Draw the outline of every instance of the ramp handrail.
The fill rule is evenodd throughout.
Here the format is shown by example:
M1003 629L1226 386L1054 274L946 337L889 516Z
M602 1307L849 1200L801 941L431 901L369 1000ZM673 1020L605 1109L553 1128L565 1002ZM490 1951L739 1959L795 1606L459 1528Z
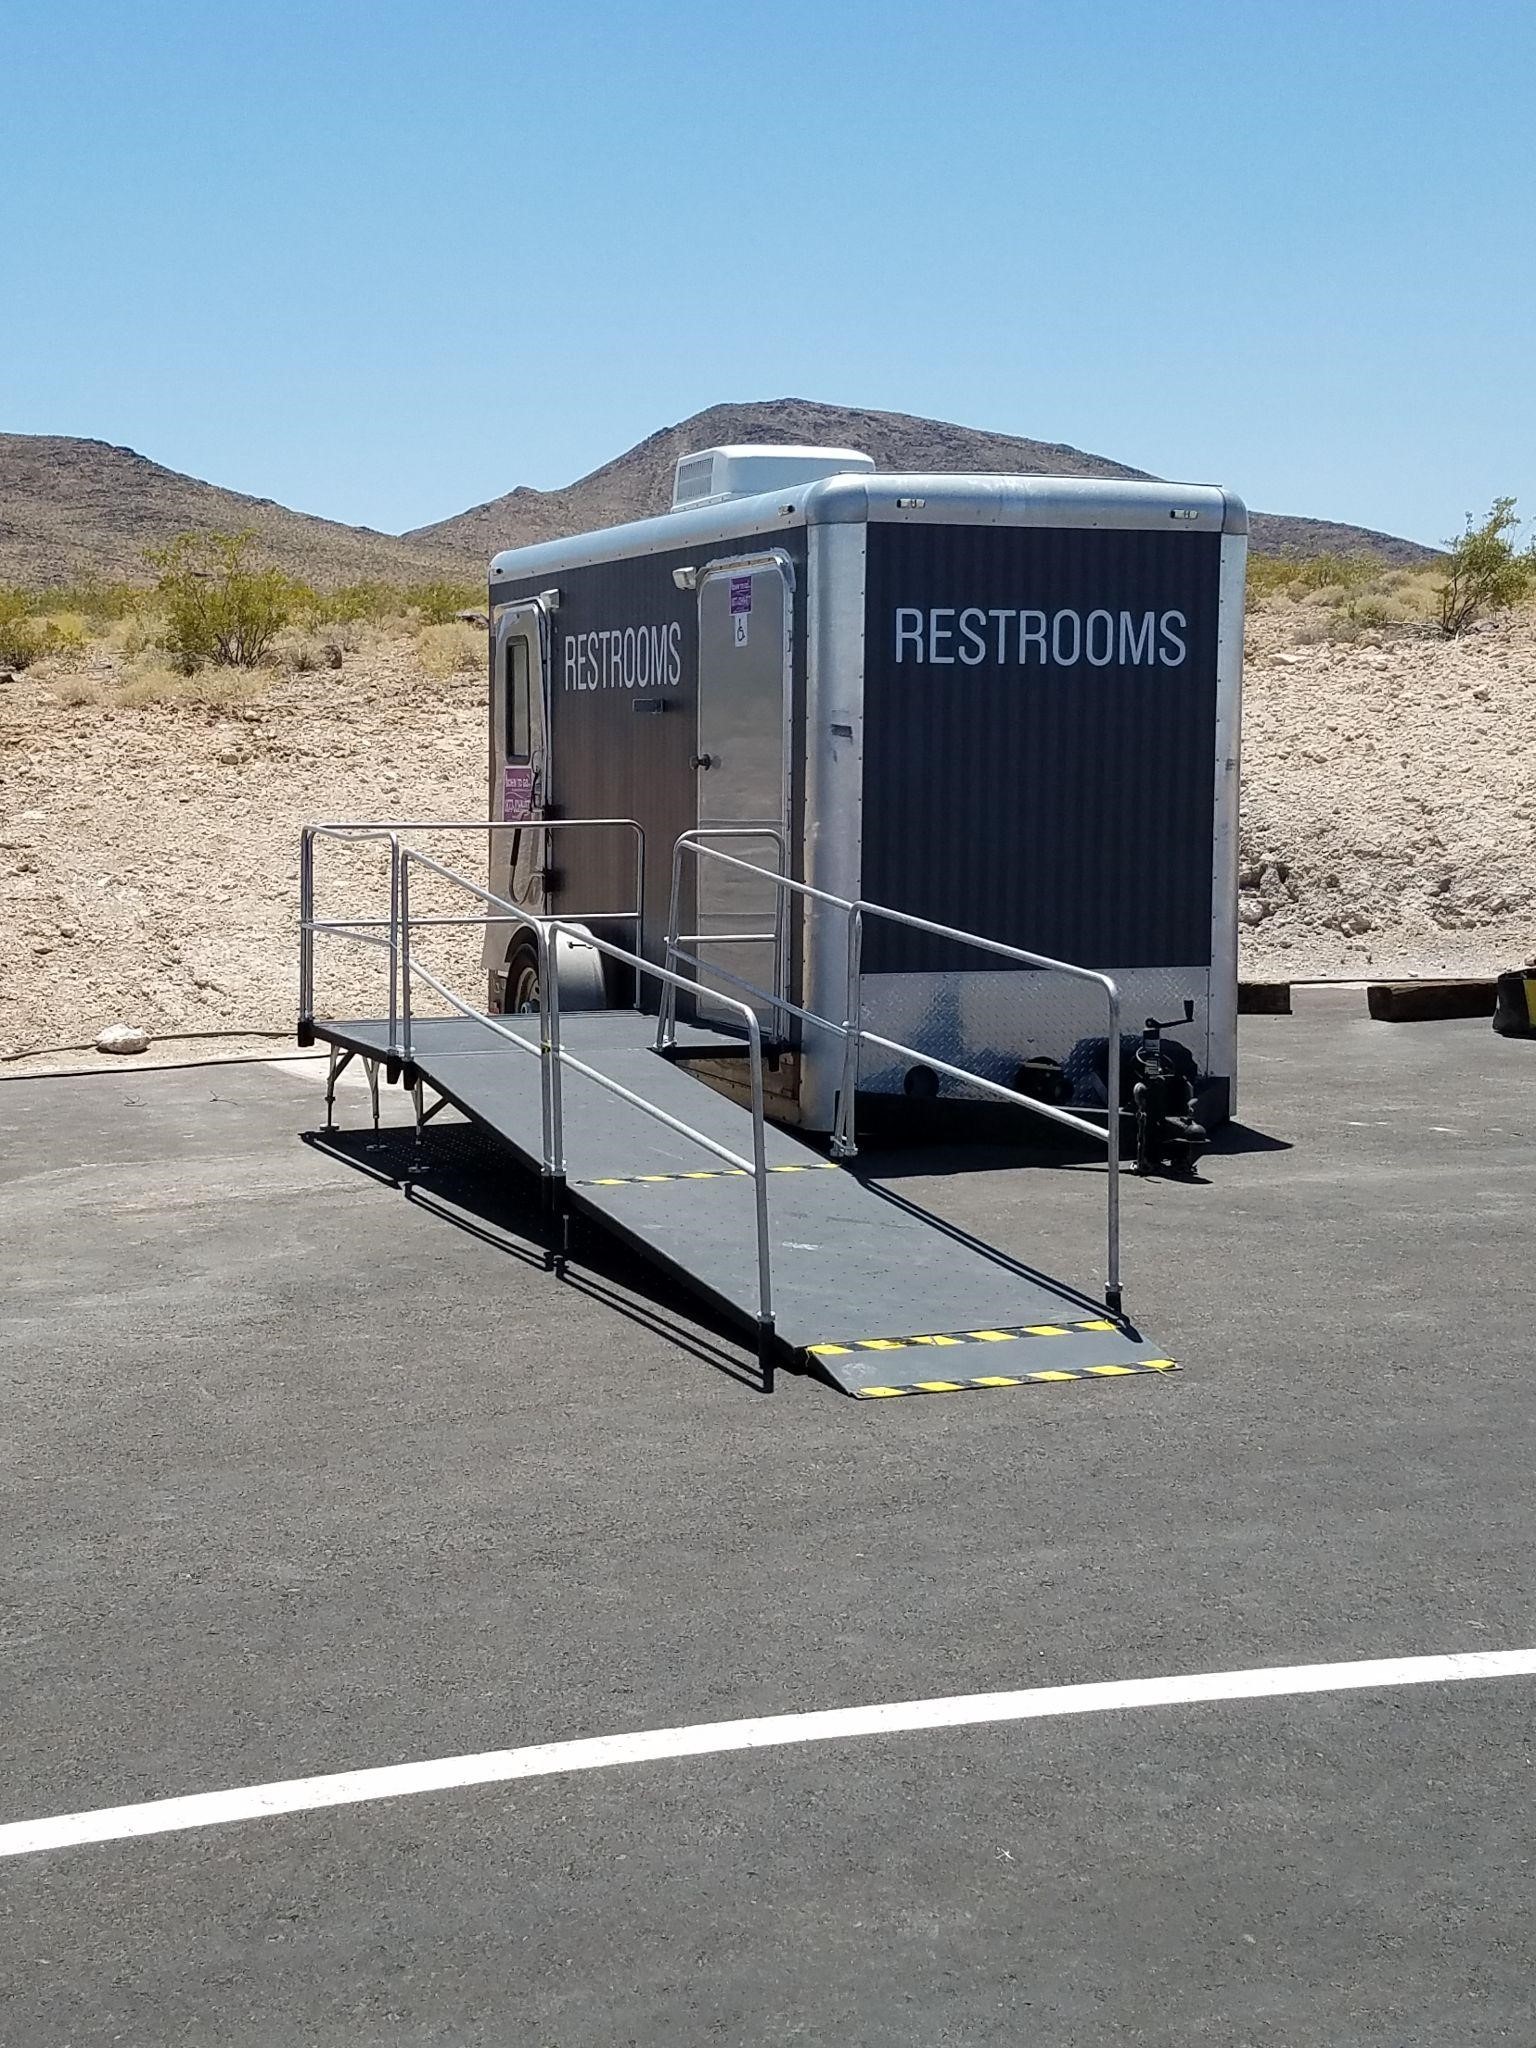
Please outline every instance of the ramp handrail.
M743 989L807 1024L840 1037L844 1046L844 1066L832 1146L837 1157L855 1157L854 1107L860 1046L868 1044L912 1060L1107 1145L1107 1191L1105 1303L1114 1316L1124 1314L1120 1270L1120 995L1112 976L862 899L845 899L704 844L706 837L727 836L728 827L682 833L674 843L666 954L669 965L680 960ZM1105 992L1108 1015L1106 1070L1106 1129L922 1050L872 1032L862 1022L861 977L863 923L866 917L883 919L1032 967L1093 983ZM740 868L773 882L778 891L827 905L847 915L847 1013L842 1023L762 989L684 950L678 927L681 862L685 853ZM659 1050L675 1043L676 993L662 1001L656 1041ZM710 989L711 1001L732 1001Z
M772 943L774 950L774 1000L780 1007L791 1008L783 999L790 975L786 925L784 917L785 891L775 890L773 930L766 932L679 933L676 928L680 913L678 889L680 870L675 851L669 905L668 932L665 955L668 965L679 948L704 943L717 944ZM788 858L786 836L782 828L769 825L722 825L691 828L680 837L694 843L729 839L772 840L778 861L776 877L784 877Z
M519 820L404 820L316 821L302 827L300 851L300 922L299 1023L301 1035L313 1022L313 939L317 932L387 949L390 957L389 1017L391 1053L397 1050L399 1007L399 871L403 834L423 831L494 834L526 830L617 829L630 831L635 841L635 890L633 910L576 913L580 923L621 920L633 923L637 950L642 940L645 896L645 834L637 819L615 818ZM317 839L385 842L390 846L390 917L319 920L314 917L314 844ZM494 918L417 917L416 924L535 924L536 916L506 901L507 915ZM387 939L369 936L387 930Z
M751 1065L752 1158L746 1159L578 1058L562 1046L559 989L559 947L552 942L563 934L664 983L690 989L694 983L592 933L569 918L536 917L517 912L537 933L540 967L540 1040L543 1171L563 1206L565 1171L562 1074L567 1067L737 1169L754 1181L759 1303L759 1358L767 1368L774 1326L772 1295L761 1030L752 1006L728 996L719 999L745 1018ZM413 1023L409 992L413 975L424 982L455 1010L525 1051L536 1050L521 1035L463 1001L411 956L411 928L449 920L413 919L410 907L410 872L414 865L451 882L500 913L515 907L418 849L401 848L393 901L398 923L404 1061L413 1062ZM506 922L498 913L482 921Z

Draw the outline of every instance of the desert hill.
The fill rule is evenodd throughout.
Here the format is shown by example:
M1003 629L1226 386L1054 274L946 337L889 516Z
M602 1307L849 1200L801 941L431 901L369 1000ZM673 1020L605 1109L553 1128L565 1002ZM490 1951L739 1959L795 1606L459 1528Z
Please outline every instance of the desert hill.
M602 527L664 511L670 506L673 470L679 456L713 445L757 441L802 442L860 449L886 471L1027 472L1144 479L1148 473L1065 444L1049 443L912 416L791 399L715 406L662 430L570 485L550 492L522 487L451 518L410 531L404 538L421 545L448 546L483 562L500 549ZM1394 563L1415 564L1433 552L1414 542L1350 525L1291 515L1256 513L1253 517L1253 545L1267 552L1377 554Z
M143 550L191 529L257 530L272 561L320 586L369 578L407 583L443 574L476 580L495 551L515 545L602 527L663 511L670 503L673 468L679 455L720 443L762 440L808 442L862 449L884 470L1028 472L1136 478L1148 473L1076 448L894 413L785 399L713 407L654 434L569 486L544 492L525 486L450 518L396 536L314 517L170 470L129 449L75 437L0 434L0 580L38 586L84 577L144 579ZM1405 566L1426 559L1431 551L1405 539L1321 519L1255 512L1252 535L1259 550L1299 554L1371 552Z
M484 564L457 556L452 543L404 539L299 513L267 500L232 492L158 465L130 449L77 437L0 434L0 580L33 585L59 584L81 576L138 581L146 576L142 552L187 530L258 531L271 561L310 582L327 585L369 579L405 582L449 574L479 575Z

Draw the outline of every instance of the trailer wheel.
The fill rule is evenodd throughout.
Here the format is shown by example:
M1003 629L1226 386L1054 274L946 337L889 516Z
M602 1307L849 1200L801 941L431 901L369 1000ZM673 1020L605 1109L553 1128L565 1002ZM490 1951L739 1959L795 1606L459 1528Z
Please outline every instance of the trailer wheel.
M522 938L514 946L508 960L503 1008L505 1014L536 1014L540 1007L540 978L537 946L532 939Z

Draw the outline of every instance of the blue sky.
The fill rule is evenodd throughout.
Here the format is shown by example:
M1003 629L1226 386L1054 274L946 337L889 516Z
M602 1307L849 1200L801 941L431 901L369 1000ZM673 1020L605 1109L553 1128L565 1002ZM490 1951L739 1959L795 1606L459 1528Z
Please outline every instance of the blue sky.
M1344 518L1436 540L1504 491L1536 515L1536 12L1534 0L1176 0L918 4L785 0L756 7L310 0L310 5L8 0L0 15L0 430L96 435L223 484L387 530L442 517L513 486L565 483L656 428L719 400L793 395L900 410L1073 443L1166 474L1227 482L1260 507Z

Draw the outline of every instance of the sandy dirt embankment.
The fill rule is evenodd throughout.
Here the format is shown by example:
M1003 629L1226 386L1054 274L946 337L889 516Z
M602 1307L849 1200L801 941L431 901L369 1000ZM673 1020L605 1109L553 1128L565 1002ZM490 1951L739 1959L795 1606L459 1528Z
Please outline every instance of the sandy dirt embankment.
M1529 610L1453 642L1425 636L1380 636L1353 643L1296 641L1294 607L1280 606L1250 620L1245 681L1242 835L1242 955L1246 972L1283 978L1484 974L1524 963L1536 945L1536 619Z
M341 672L274 673L251 702L215 713L182 706L68 702L85 685L111 694L114 656L102 650L70 665L45 661L0 685L0 922L7 964L0 980L0 1053L82 1044L115 1019L133 1020L159 1039L176 1032L291 1029L295 1003L299 827L314 817L469 817L484 811L485 691L480 674L427 675L410 640L382 638L349 654ZM1242 920L1244 973L1287 978L1489 972L1523 962L1536 948L1536 622L1529 612L1453 644L1416 636L1345 644L1297 641L1294 608L1279 607L1251 621L1245 716ZM320 964L321 1006L377 1003L383 983L371 959L334 946ZM327 855L322 913L376 907L378 862ZM466 995L477 985L473 949L443 941L439 956ZM444 851L473 874L483 858L460 845Z

